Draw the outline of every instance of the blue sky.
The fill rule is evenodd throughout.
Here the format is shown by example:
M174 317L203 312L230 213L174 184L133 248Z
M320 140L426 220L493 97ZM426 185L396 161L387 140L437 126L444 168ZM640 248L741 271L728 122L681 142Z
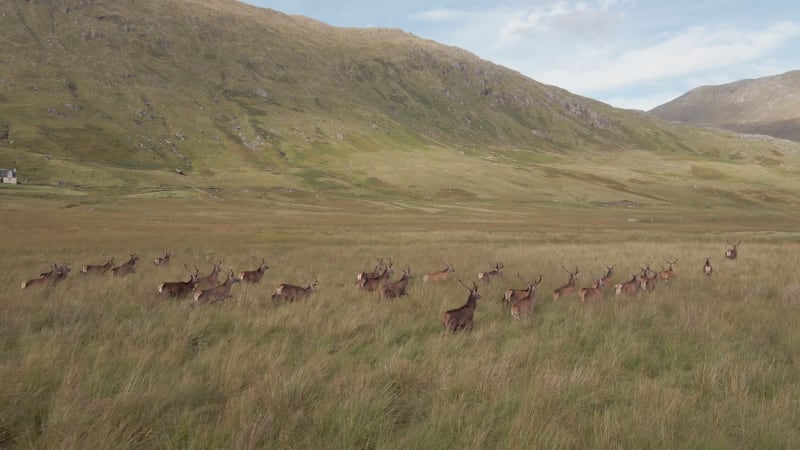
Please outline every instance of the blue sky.
M783 73L800 68L800 8L796 1L670 0L559 0L370 0L245 0L250 4L290 14L299 14L336 26L398 28L423 38L466 49L482 58L518 71L530 78L620 107L648 110L672 99L695 87Z

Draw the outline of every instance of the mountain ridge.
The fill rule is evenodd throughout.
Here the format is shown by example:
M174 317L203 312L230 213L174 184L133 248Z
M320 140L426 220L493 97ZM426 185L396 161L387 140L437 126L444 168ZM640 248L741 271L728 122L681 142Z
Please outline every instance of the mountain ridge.
M782 74L752 79L747 79L714 86L704 86L693 89L673 100L650 110L651 114L662 119L703 126L712 126L739 132L753 134L762 134L800 142L800 111L796 106L800 101L800 70L794 70Z
M270 199L284 193L383 199L450 199L455 201L572 202L579 205L645 203L658 199L702 201L701 190L676 197L691 178L720 179L716 174L750 165L771 171L796 167L795 147L784 143L743 139L735 134L676 125L638 112L623 110L546 85L460 49L414 36L401 30L336 28L314 20L227 0L103 1L70 0L59 2L2 0L6 13L0 14L0 36L7 43L0 51L0 123L6 137L0 141L0 166L18 166L22 180L101 192L127 192L133 189L235 190ZM758 195L748 191L725 197L749 202ZM648 166L674 167L667 174L649 170ZM672 163L677 160L691 162L685 168Z

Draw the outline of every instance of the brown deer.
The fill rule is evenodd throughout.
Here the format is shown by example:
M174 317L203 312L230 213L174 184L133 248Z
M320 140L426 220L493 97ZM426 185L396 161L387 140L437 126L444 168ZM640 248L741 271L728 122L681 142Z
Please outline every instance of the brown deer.
M198 278L198 288L207 288L219 285L218 276L221 271L221 266L222 264L220 260L218 263L212 263L212 271L207 275Z
M190 281L167 282L161 283L158 287L158 293L165 293L170 296L180 298L184 297L194 290L198 283L198 273L199 271L195 265L195 271L193 274L190 269L185 265L190 274Z
M605 286L604 281L604 277L601 277L594 280L591 285L587 288L582 288L578 291L578 295L579 299L583 302L592 301L602 299L603 295L603 290L601 289Z
M611 266L605 266L605 271L604 275L600 278L602 278L602 283L603 287L612 285L613 283L613 273L614 267L613 265Z
M290 302L300 301L308 298L312 293L316 291L316 288L319 283L318 279L315 276L315 281L304 288L296 285L288 284L280 284L276 287L275 292L272 296L272 301L282 300Z
M368 277L372 278L376 278L382 275L385 270L385 266L384 263L383 258L376 259L377 263L371 272L359 272L357 275L357 279L356 284L359 284L363 279Z
M671 261L665 259L665 261L668 265L668 269L663 269L662 265L662 270L659 274L660 279L664 282L668 282L676 278L673 265L677 263L678 259Z
M730 246L731 244L731 248L727 249L725 255L726 258L730 260L735 260L737 257L738 246L742 242L740 241L734 244L730 240L726 241Z
M135 268L134 267L139 258L135 253L131 254L131 258L125 263L118 266L112 268L111 271L112 276L124 277L135 272Z
M242 271L239 275L239 279L245 282L250 283L258 283L269 268L262 257L261 259L261 263L258 269L250 271Z
M390 281L391 276L394 272L392 268L393 264L390 258L389 263L383 266L382 271L378 276L365 275L356 283L361 289L371 292L379 291L383 286Z
M403 270L403 276L397 281L388 283L382 286L379 292L381 298L392 299L408 295L406 291L409 280L412 278L410 266L407 266L407 268Z
M615 284L615 295L619 295L621 294L629 296L637 293L640 287L640 275L636 274L632 278L632 279L626 282L619 284Z
M477 284L473 283L472 289L466 285L458 278L459 283L468 289L470 293L468 298L466 304L459 308L449 310L443 313L441 317L441 321L444 328L444 332L454 332L458 330L471 330L474 326L474 312L477 306L477 302L481 297L478 291Z
M511 300L511 314L514 319L518 319L529 316L533 313L535 305L535 296L537 287L543 278L540 274L538 280L535 282L529 280L527 290L513 290L506 291L506 300ZM515 291L509 296L509 291L510 291Z
M568 283L554 290L553 295L553 300L555 301L559 300L563 296L571 294L575 292L577 280L578 271L578 267L576 267L574 272L571 272L562 265L561 267L563 271L567 272L569 275Z
M61 266L56 263L52 263L50 272L41 272L39 277L25 281L21 284L21 288L24 289L34 286L50 285L51 286L56 284L66 278L71 269L66 264Z
M641 276L639 277L640 283L640 288L646 290L651 291L655 289L659 278L658 272L655 272L650 269L649 265L645 266L646 267L641 267ZM652 276L649 276L648 273L652 273Z
M164 256L162 257L158 257L154 259L154 265L157 266L165 266L169 264L171 256L171 252L166 252Z
M427 273L423 276L423 282L432 281L440 281L447 280L450 274L455 272L453 265L449 263L445 262L447 267L445 269L438 271Z
M503 272L504 266L502 262L498 262L494 264L494 269L490 271L486 272L478 272L478 279L486 283L491 282L493 278L503 277Z
M193 307L202 303L207 303L212 304L226 299L232 297L230 293L233 284L242 281L235 277L233 271L231 270L224 283L215 287L195 292L194 296L194 300L190 307Z
M115 258L113 254L112 256L106 263L98 265L84 265L81 271L81 273L85 275L91 273L99 273L103 274L110 270L113 264Z
M534 282L525 280L518 272L517 274L518 277L527 284L527 289L515 289L511 288L506 290L504 293L503 300L509 304L513 304L517 300L523 299L529 297L533 291L535 293L536 288L543 278L540 274L538 280Z
M705 265L704 263L703 270L704 274L708 276L712 275L713 269L709 258L706 258Z

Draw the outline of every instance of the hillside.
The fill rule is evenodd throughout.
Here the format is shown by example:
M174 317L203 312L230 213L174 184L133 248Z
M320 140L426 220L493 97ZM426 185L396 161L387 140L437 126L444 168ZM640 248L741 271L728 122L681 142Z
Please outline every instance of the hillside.
M334 28L316 21L227 0L59 1L2 0L0 69L0 167L17 167L23 183L57 186L84 193L183 196L253 198L296 203L321 196L385 202L448 203L495 203L590 206L605 205L683 205L697 209L718 202L736 207L793 203L800 187L784 178L797 169L797 145L777 141L744 139L735 134L681 126L609 106L530 79L464 51L419 38L399 30Z
M800 69L779 75L740 81L722 85L700 87L692 90L674 100L653 109L650 113L662 119L688 123L703 126L713 126L745 133L762 134L796 141L800 141L800 110L796 107L800 101Z

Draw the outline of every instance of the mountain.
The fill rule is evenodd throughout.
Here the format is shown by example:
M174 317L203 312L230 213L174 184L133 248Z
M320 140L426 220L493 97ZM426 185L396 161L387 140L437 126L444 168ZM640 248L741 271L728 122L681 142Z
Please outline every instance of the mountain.
M79 192L184 196L227 193L290 203L321 196L401 202L450 204L454 202L562 205L705 205L710 197L736 205L764 204L763 191L776 201L795 198L793 185L765 180L796 168L797 146L766 140L745 139L732 133L681 126L632 111L621 110L536 81L460 49L416 37L400 30L338 28L307 18L224 0L0 0L0 167L16 167L22 183L68 187ZM758 178L765 188L741 189L739 176Z
M759 134L800 141L800 69L783 74L755 79L743 80L723 85L698 87L673 100L655 108L649 112L658 118L704 126L713 126L744 133Z

